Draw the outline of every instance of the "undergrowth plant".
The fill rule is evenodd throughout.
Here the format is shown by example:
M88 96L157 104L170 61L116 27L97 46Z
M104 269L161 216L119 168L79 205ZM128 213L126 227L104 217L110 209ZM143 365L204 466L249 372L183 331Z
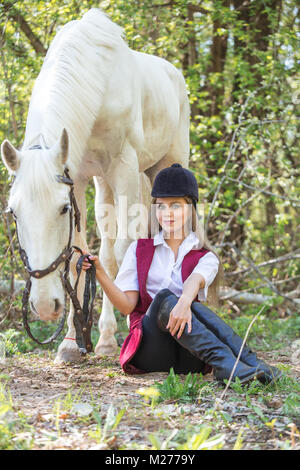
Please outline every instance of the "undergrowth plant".
M0 450L28 450L32 448L33 442L31 434L31 427L27 422L27 420L23 413L15 409L12 398L8 390L6 390L5 385L0 382Z
M158 403L163 401L172 400L178 400L182 402L191 402L196 400L201 393L201 389L207 393L207 388L211 389L212 385L207 381L203 380L202 374L191 373L187 374L184 380L181 379L179 375L175 373L173 368L171 368L168 376L162 384L155 381L155 385L159 393L157 400Z
M176 428L166 439L162 440L155 434L150 434L148 437L152 445L151 450L218 450L222 449L225 441L225 437L223 434L219 434L211 436L212 431L212 427L207 425L199 427L201 428L198 431L187 436L185 442L181 443L176 439L178 432Z
M93 416L97 424L95 431L90 431L89 436L96 440L96 442L100 444L107 443L114 435L114 433L122 418L126 410L124 408L119 411L118 412L112 404L111 404L108 409L106 417L103 421L98 411L94 410L93 412Z

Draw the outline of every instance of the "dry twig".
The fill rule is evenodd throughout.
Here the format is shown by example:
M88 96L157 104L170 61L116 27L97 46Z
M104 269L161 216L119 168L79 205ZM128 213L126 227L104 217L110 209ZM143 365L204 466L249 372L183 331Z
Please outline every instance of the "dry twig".
M265 307L264 305L254 317L249 325L244 338L238 355L235 363L231 372L231 374L225 388L222 393L218 401L218 403L222 401L230 385L231 381L239 360L243 349L249 334L251 328L254 323L258 317Z

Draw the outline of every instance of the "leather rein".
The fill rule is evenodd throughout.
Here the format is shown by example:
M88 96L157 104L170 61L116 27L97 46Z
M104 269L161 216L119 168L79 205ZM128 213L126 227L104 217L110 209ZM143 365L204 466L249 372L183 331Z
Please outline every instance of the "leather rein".
M84 295L82 308L78 299L77 292L77 288L82 268L82 264L87 255L84 255L81 249L75 245L71 245L73 233L73 214L78 233L81 229L80 224L80 212L74 194L74 183L69 174L68 169L64 169L64 175L56 175L56 180L61 183L66 184L70 186L69 197L70 201L69 222L69 239L66 247L62 252L46 269L38 270L32 270L26 252L21 246L18 234L17 221L12 209L8 209L8 212L12 213L15 221L19 252L25 268L29 275L23 292L22 301L22 311L23 323L26 331L30 338L40 345L48 344L55 340L61 332L64 326L66 317L66 301L62 317L56 330L48 339L41 341L34 337L30 329L28 322L28 305L31 288L31 277L38 279L42 278L56 270L61 263L64 263L64 270L60 274L61 280L65 290L69 295L73 304L74 310L73 320L76 333L76 342L82 355L92 351L91 330L92 324L93 304L96 293L96 281L95 268L92 261L88 260L91 266L86 272ZM70 262L74 252L73 248L81 253L76 265L77 277L73 288L69 280Z

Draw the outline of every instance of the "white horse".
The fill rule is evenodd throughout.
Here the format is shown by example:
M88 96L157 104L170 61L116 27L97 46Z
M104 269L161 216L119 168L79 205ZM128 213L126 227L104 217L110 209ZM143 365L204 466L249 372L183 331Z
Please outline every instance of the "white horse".
M74 232L73 244L88 250L85 236L86 216L85 190L89 179L93 177L96 191L95 206L96 219L101 238L100 261L113 280L131 239L125 233L124 224L129 224L132 216L119 209L121 198L127 197L127 208L142 201L150 203L150 187L158 171L176 162L188 167L189 145L189 105L184 78L180 72L166 60L131 50L123 40L121 28L115 24L99 9L91 9L80 19L66 24L53 40L33 89L29 109L23 146L19 151L6 139L1 147L4 164L15 176L8 203L17 218L20 243L26 251L32 269L45 269L62 251L67 243L69 231L69 188L55 179L67 167L74 182L75 195L81 214L81 233ZM32 279L30 303L32 311L45 321L56 319L61 315L64 307L64 293L58 269L41 279ZM99 322L100 337L95 349L97 355L115 353L117 346L115 335L117 327L112 305L104 294L102 310ZM68 318L68 331L58 350L56 361L75 361L80 357L75 341L65 338L75 338L72 306ZM108 236L105 225L104 208L116 206L117 237ZM80 276L79 297L82 301L84 276ZM75 260L73 256L70 280L74 282L74 268Z

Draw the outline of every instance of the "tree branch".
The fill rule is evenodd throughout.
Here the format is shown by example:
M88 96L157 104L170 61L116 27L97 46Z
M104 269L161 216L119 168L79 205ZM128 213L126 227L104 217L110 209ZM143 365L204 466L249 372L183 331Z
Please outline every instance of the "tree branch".
M20 11L16 9L13 3L7 1L3 1L4 9L7 13L9 18L13 20L19 24L21 29L26 36L36 53L39 54L46 55L47 50L42 43L38 36L34 33L26 20Z
M252 326L260 314L263 310L265 306L263 306L260 310L255 316L252 320L248 327L239 352L236 360L232 370L228 381L225 388L216 404L220 404L224 398L225 394L228 389L232 379L235 370L240 358L243 349Z
M16 118L15 113L14 101L11 84L7 73L7 68L6 64L5 55L2 46L3 42L1 41L0 40L1 56L1 60L2 62L5 79L5 84L7 89L9 104L11 115L12 128L13 130L14 136L16 141L18 141L18 127Z
M264 262L257 265L256 264L257 268L263 267L281 262L282 262L293 259L299 259L300 257L300 249L295 251L287 254L280 257L269 260ZM226 276L230 276L239 275L244 273L247 272L253 268L249 267L242 270L226 273Z
M252 293L240 291L227 287L220 289L220 300L226 301L227 300L232 300L238 304L262 304L273 299L273 297L271 296L256 293ZM300 305L300 299L292 297L295 295L299 295L299 291L294 291L284 294L293 300L294 302Z
M187 4L187 9L194 13L197 12L205 14L209 14L212 12L195 4ZM170 1L166 3L158 4L153 5L154 8L161 7L169 7L176 6L178 5L176 1L174 0L170 0Z
M274 284L263 274L254 262L242 253L241 252L233 243L227 242L220 245L218 246L221 247L230 246L239 256L245 260L258 275L260 278L265 280L269 288L279 296L283 297L285 299L293 304L298 304L298 298L297 300L284 293L278 291L278 290Z

